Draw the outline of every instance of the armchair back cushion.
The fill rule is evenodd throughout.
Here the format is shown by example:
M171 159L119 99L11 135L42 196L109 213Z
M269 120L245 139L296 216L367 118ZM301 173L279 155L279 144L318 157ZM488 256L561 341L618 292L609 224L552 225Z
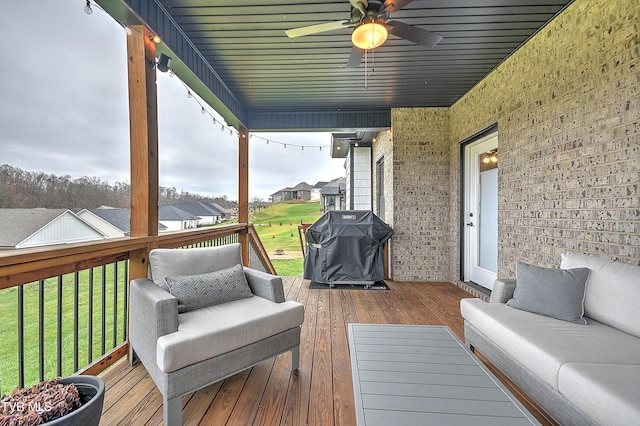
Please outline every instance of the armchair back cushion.
M193 248L188 250L170 249L155 249L150 251L149 258L149 278L156 284L168 292L171 292L166 282L166 276L172 276L195 275L218 271L222 269L229 268L237 264L242 264L241 247L240 243L236 243L218 247Z
M585 316L619 329L635 336L640 337L640 285L640 266L631 265L604 258L573 252L562 253L561 268L566 269L586 267L591 270L586 283L586 292L584 305L585 311Z

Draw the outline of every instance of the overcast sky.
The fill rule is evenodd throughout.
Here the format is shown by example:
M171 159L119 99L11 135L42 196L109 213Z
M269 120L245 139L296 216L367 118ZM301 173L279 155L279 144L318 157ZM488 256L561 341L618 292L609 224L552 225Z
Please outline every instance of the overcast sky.
M85 14L83 0L1 0L0 6L0 163L31 171L39 171L72 177L95 176L110 183L129 182L129 134L125 30L95 5L91 15ZM187 90L179 78L158 72L159 149L160 155L160 185L210 196L226 196L237 201L237 137L213 124L212 115L218 115L209 106L203 115L197 99L187 97ZM318 181L327 181L344 175L344 160L330 158L330 133L261 133L251 138L249 157L249 197L267 200L270 194L303 181L313 185ZM291 144L307 146L304 150Z

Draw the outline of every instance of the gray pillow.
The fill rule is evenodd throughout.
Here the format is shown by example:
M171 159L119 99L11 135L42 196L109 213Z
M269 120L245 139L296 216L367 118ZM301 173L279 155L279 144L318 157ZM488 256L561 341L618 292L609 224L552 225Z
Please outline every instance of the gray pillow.
M171 294L178 299L178 313L186 312L204 307L250 297L253 295L247 282L242 266L238 264L228 268L213 272L195 275L171 276L166 276L165 279Z
M584 317L584 302L586 286L586 282L590 272L589 268L559 269L545 268L518 262L516 273L516 285L513 298L507 302L507 306L526 311L543 315L562 320L582 324L586 324Z

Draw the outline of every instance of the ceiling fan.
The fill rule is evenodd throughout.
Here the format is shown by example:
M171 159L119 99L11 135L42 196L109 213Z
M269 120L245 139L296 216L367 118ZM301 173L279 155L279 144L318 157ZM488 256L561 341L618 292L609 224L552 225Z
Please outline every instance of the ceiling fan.
M359 66L365 50L376 48L385 42L388 33L426 47L432 48L440 42L443 36L397 21L388 21L390 13L401 9L414 0L349 0L351 4L350 20L328 22L284 31L288 37L293 38L304 36L350 27L355 27L352 36L353 47L346 67L354 68Z

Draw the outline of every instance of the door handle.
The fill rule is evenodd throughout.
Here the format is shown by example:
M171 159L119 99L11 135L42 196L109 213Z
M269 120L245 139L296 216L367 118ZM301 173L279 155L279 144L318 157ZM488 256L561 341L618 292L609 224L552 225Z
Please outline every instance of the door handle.
M469 226L474 226L473 222L470 222L465 225Z

